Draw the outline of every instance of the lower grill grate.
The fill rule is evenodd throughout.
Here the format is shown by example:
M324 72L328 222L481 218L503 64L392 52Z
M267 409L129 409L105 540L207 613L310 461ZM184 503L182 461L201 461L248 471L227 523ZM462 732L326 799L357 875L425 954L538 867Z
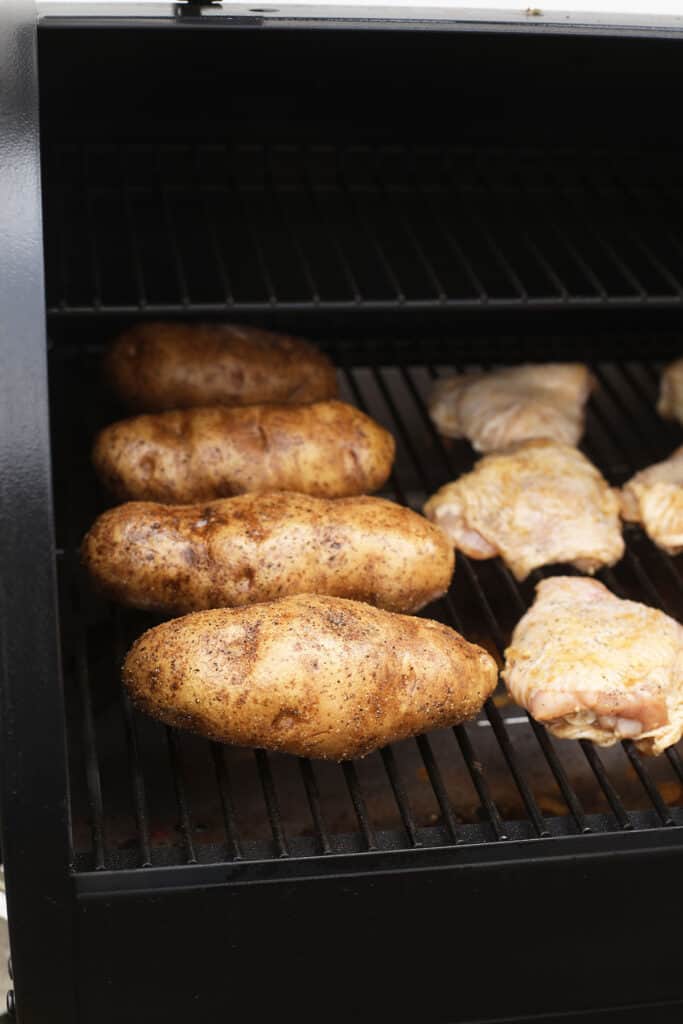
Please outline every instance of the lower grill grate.
M78 566L79 539L105 504L88 462L90 440L97 427L121 414L101 393L96 356L64 347L51 352L54 455L63 652L70 760L72 835L76 870L307 858L342 853L399 850L683 825L683 765L678 748L655 760L642 759L630 742L607 750L552 738L498 690L477 721L394 745L359 762L336 765L217 745L168 729L134 712L118 682L119 667L128 645L156 620L105 604L91 594ZM396 435L398 454L387 495L419 510L426 495L473 464L473 452L466 443L442 441L431 425L425 404L434 376L453 368L401 365L398 347L394 365L345 366L342 346L336 354L344 397L372 414ZM655 412L657 369L649 364L629 363L594 366L600 387L590 404L584 451L616 485L637 469L668 454L681 439L681 428L662 422ZM520 586L500 561L474 562L459 554L452 591L424 613L452 625L499 658L517 621L532 599L534 585L547 571L536 572ZM598 575L617 594L654 605L680 618L683 598L682 560L664 556L636 527L626 526L627 552L619 565Z

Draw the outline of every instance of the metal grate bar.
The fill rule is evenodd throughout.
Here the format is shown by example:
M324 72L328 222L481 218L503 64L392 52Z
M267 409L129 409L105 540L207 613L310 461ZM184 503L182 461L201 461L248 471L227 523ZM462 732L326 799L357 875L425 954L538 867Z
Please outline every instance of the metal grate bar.
M671 288L680 295L683 291L683 287L672 271L668 269L653 251L650 245L643 239L641 233L632 225L638 221L624 223L619 210L618 214L620 225L625 234L644 255L651 265L663 278L667 280ZM610 190L599 183L592 185L592 190L599 198L602 203L609 204L614 195L614 189ZM628 194L628 189L622 190Z
M542 814L527 780L521 768L518 757L503 721L493 701L489 699L484 706L485 713L492 727L494 733L531 821L538 835L543 836L548 834ZM444 600L452 623L456 630L462 634L462 626L454 609L449 593Z
M577 248L565 232L553 218L548 219L554 233L562 245L570 254L576 265L590 282L599 297L602 301L606 301L607 297L607 291L599 276L583 257Z
M323 226L327 239L336 255L356 304L361 304L364 300L355 274L341 242L335 233L319 197L315 183L306 166L302 173L302 179L305 190L309 197L314 212L318 214L319 223Z
M641 560L632 549L627 549L627 559L631 566L649 601L666 613L671 615L675 618L675 611L669 606L669 602L661 595L658 589L644 568Z
M497 218L503 219L507 213L514 221L515 230L519 232L519 242L531 252L541 267L548 280L556 289L561 299L565 301L568 297L568 291L549 262L529 235L526 217L520 216L519 211L510 206L509 210L501 209L501 202L494 202L498 197L496 190L479 170L479 177L488 192L485 202L487 210L492 210ZM522 188L520 192L523 197L525 192Z
M137 830L140 842L141 866L146 867L152 864L146 791L140 757L136 726L131 705L125 688L121 685L119 689L121 707L124 725L130 772L131 790ZM114 622L115 634L115 649L117 666L122 666L127 646L124 639L121 611L116 609Z
M197 860L192 833L192 827L186 793L185 775L179 738L175 730L169 727L165 727L173 780L173 784L179 818L179 828L184 843L187 863L194 864Z
M434 756L428 737L424 735L420 735L415 738L444 821L452 841L459 842L456 820L452 805L447 793L438 764Z
M360 785L355 767L351 761L343 761L342 769L361 832L368 850L377 850L377 841L374 829L370 821L365 800Z
M274 287L273 278L261 243L254 228L254 218L249 215L250 211L249 204L233 173L231 172L227 158L230 150L225 146L224 153L226 160L226 179L230 184L231 190L235 196L242 211L247 233L252 245L261 274L262 281L265 287L269 303L272 307L278 304L278 298Z
M658 790L652 781L644 765L640 754L631 740L624 740L622 745L640 781L647 793L662 823L668 826L675 823Z
M87 184L89 180L88 152L85 148L82 155L83 159L83 174L86 185L84 189L84 209L90 255L90 264L92 275L93 297L93 306L96 311L101 307L102 303L101 270L93 212L91 191Z
M495 836L498 840L506 840L508 836L501 815L491 796L490 790L486 780L484 765L477 757L471 740L464 726L459 725L452 728L459 745L472 780Z
M409 803L405 787L397 767L393 750L389 747L385 747L380 752L402 820L412 846L417 847L422 845L417 835L417 827Z
M367 403L359 387L354 374L348 365L344 365L343 369L355 402L360 409L369 415L372 415ZM396 499L400 503L409 507L409 503L393 468L389 478L390 484ZM372 372L377 376L376 370Z
M528 294L523 284L480 214L476 212L473 203L466 204L464 195L459 198L464 211L467 210L466 216L478 229L495 258L496 261L509 279L518 295L518 299L525 303L528 299Z
M131 196L126 152L120 145L117 152L126 223L133 273L136 285L138 300L141 310L147 306L147 295L144 276L142 259L138 236L135 226Z
M362 217L359 212L357 198L352 189L343 182L342 190L353 213L353 218L360 226L376 255L386 277L395 293L395 301L401 305L405 303L406 296L388 258L386 251L379 238L376 230L370 219Z
M279 857L283 858L291 855L289 849L282 821L282 815L280 809L268 755L265 750L258 749L254 751L269 821L275 846Z
M674 291L679 295L683 295L683 285L671 270L669 270L653 251L650 245L644 241L638 233L629 228L627 233L634 241L646 256L652 266L669 284Z
M475 592L480 605L493 632L497 647L502 657L506 646L502 631L492 610L484 589L473 566L470 557L458 551L458 561L464 568ZM511 595L520 613L523 614L527 609L527 605L523 598L516 582L507 568L502 562L498 562L496 566L498 573Z
M86 776L94 854L95 870L105 869L104 811L100 771L90 689L88 661L85 638L82 627L78 626L78 635L77 672L82 714L82 724L86 770Z
M531 788L522 771L519 760L499 712L493 701L487 700L485 707L485 711L523 801L535 830L539 836L549 835L543 816L533 795Z
M679 235L675 232L653 204L646 188L623 181L616 176L613 180L619 189L630 196L635 196L641 206L642 210L652 217L656 227L657 236L664 234L678 252L679 256L683 256L683 243ZM662 273L672 280L677 290L681 290L681 285L670 269L664 267L658 259Z
M621 828L625 830L631 830L633 825L615 788L612 784L600 758L592 743L587 740L578 740L587 760Z
M426 253L424 248L400 207L398 203L394 201L392 190L387 187L377 169L375 160L375 187L393 216L398 221L409 240L414 251L427 276L431 283L438 301L443 303L446 299L446 291L432 263Z
M129 699L125 691L121 690L121 703L130 765L132 797L135 810L136 826L137 832L140 838L140 850L141 866L148 867L152 864L145 786L141 768L135 724Z
M302 271L308 287L311 300L314 305L320 304L320 292L311 267L311 263L307 256L296 229L282 199L280 192L274 179L272 171L270 150L266 148L265 155L266 167L270 179L269 183L278 205L279 212L300 263Z
M669 747L665 752L668 759L675 773L681 782L683 784L683 763L677 749L674 747Z
M522 236L525 243L530 250L552 284L553 284L563 301L567 301L569 295L568 290L550 263L543 254L539 247L527 233L523 231Z
M504 253L501 247L476 206L476 198L474 189L465 188L445 171L447 185L444 189L445 196L451 194L457 198L458 208L458 219L473 226L483 240L485 245L492 255L494 260L516 292L517 301L525 302L529 297L520 278Z
M222 745L216 742L211 742L210 746L220 798L223 819L226 836L232 859L237 860L242 859L242 852L240 842L228 769L225 760L224 749Z
M599 364L591 363L590 368L603 390L610 398L615 407L624 414L624 423L634 445L636 451L648 451L652 457L656 457L657 449L646 433L638 430L633 421L633 410L629 408L623 397L614 386L610 379ZM594 401L593 408L599 418L606 436L625 456L625 464L633 471L633 464L631 459L628 455L628 448L614 432L602 404Z
M321 805L320 795L312 763L308 758L299 758L298 760L301 774L321 851L324 854L330 854L332 850L329 834L324 818Z
M57 211L58 233L56 241L57 265L58 309L63 310L68 307L69 277L67 249L67 241L68 237L66 207L66 197L65 190L60 190L58 194L53 201ZM46 238L48 233L46 222Z
M215 263L224 293L225 305L229 307L233 305L235 300L228 270L224 256L221 243L216 228L215 220L211 214L201 166L201 150L197 148L194 155L195 188L199 191L204 222L214 255Z
M599 297L604 300L606 296L606 291L600 279L592 268L587 263L560 224L551 205L548 201L548 188L529 186L525 180L518 178L517 185L521 193L528 201L532 195L539 205L543 226L549 228L559 243L560 250L568 253L575 266L580 270L584 277L588 280ZM571 298L568 289L556 273L552 271L562 296L566 301ZM541 258L540 250L536 258ZM548 265L548 273L552 268Z
M481 304L488 302L489 297L470 260L467 259L462 247L436 208L435 195L417 182L415 186L419 191L431 221L439 233L445 240L460 268L464 273L478 296Z
M663 190L663 193L670 202L671 207L673 207L678 211L679 215L683 212L683 199L680 188L676 185L669 182L667 183Z
M529 715L528 719L531 727L561 791L563 798L569 809L579 830L583 833L590 833L593 829L588 825L582 805L569 781L565 771L553 746L548 732Z
M606 254L625 280L629 282L640 299L644 299L647 293L645 288L633 272L626 264L611 244L607 241L602 232L595 224L589 221L584 211L578 204L576 191L565 187L562 191L565 200L571 204L576 220L583 225L587 232L588 236L593 238Z
M181 302L184 307L191 305L185 268L179 242L179 234L175 228L174 218L171 209L167 188L165 184L162 171L160 150L157 146L156 154L158 173L158 185L162 201L162 205L167 234Z

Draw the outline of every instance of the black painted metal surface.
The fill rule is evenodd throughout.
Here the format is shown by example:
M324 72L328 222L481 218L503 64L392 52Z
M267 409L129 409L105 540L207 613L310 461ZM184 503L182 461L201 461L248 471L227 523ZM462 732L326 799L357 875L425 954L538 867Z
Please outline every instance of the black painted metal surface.
M365 871L343 876L328 862L324 873L305 878L244 884L237 869L220 883L186 890L110 892L87 896L79 904L79 921L84 939L83 1004L96 1024L117 1024L121 1016L134 1022L211 1024L232 1013L241 1019L265 1020L279 1015L309 1023L410 1019L431 1024L483 1024L533 1020L540 1024L559 1018L601 1024L604 1019L679 1022L681 996L678 943L679 913L675 890L680 871L680 847L618 854L606 836L602 838L603 853L575 854L585 837L575 840L573 854L562 857L501 858L485 867L453 852L438 865L413 870L400 862L387 871L366 862ZM632 1004L660 1002L661 1016L643 1006L639 1017ZM635 895L634 878L647 877L646 896ZM100 995L106 978L107 1000Z
M5 0L0 7L0 431L0 623L2 670L2 748L0 771L2 794L2 844L6 875L17 1014L21 1022L71 1022L76 1018L73 1001L72 892L69 877L70 852L68 842L64 718L59 664L47 390L45 321L38 129L38 102L35 12L32 0Z

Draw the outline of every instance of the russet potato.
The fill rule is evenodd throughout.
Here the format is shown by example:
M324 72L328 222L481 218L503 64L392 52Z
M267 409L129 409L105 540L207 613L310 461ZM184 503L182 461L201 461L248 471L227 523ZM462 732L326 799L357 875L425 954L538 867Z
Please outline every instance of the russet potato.
M204 504L180 506L133 502L117 506L100 516L82 542L82 559L97 589L124 605L170 614L227 606L240 606L300 593L314 593L357 599L394 611L414 612L447 591L455 565L452 546L442 531L415 512L389 501L373 497L326 499L289 492L248 494Z
M448 627L430 620L400 615L341 598L301 595L244 608L207 610L169 621L145 633L132 647L123 666L123 680L136 707L164 722L221 742L269 749L301 756L339 760L363 756L377 748L427 730L454 725L476 714L497 684L497 666L492 656Z

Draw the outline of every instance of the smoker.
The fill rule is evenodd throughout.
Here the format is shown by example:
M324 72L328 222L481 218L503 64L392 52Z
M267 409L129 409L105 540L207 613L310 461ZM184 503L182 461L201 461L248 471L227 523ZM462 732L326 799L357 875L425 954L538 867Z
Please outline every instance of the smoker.
M589 362L600 384L590 403L584 449L614 485L673 450L682 433L654 411L661 365L680 353L683 322L683 160L674 113L683 98L683 18L554 16L535 9L502 15L430 9L208 4L45 3L5 0L0 11L0 452L2 700L2 842L8 889L15 1009L22 1023L211 1022L227 1019L498 1021L678 1020L683 1009L677 934L683 834L683 766L678 749L648 760L627 742L606 750L553 738L498 692L475 722L406 741L358 761L338 765L210 744L136 714L119 686L122 655L153 618L117 608L93 595L79 568L79 540L105 505L88 459L94 431L122 415L100 378L101 350L122 327L144 319L227 320L284 329L312 338L336 360L344 396L393 431L399 452L387 496L419 509L426 495L473 464L470 445L440 439L425 404L435 377L456 367L574 358ZM460 555L451 592L425 611L500 655L545 570L519 585L499 561L475 563ZM628 526L626 557L599 577L615 592L682 616L683 566Z

